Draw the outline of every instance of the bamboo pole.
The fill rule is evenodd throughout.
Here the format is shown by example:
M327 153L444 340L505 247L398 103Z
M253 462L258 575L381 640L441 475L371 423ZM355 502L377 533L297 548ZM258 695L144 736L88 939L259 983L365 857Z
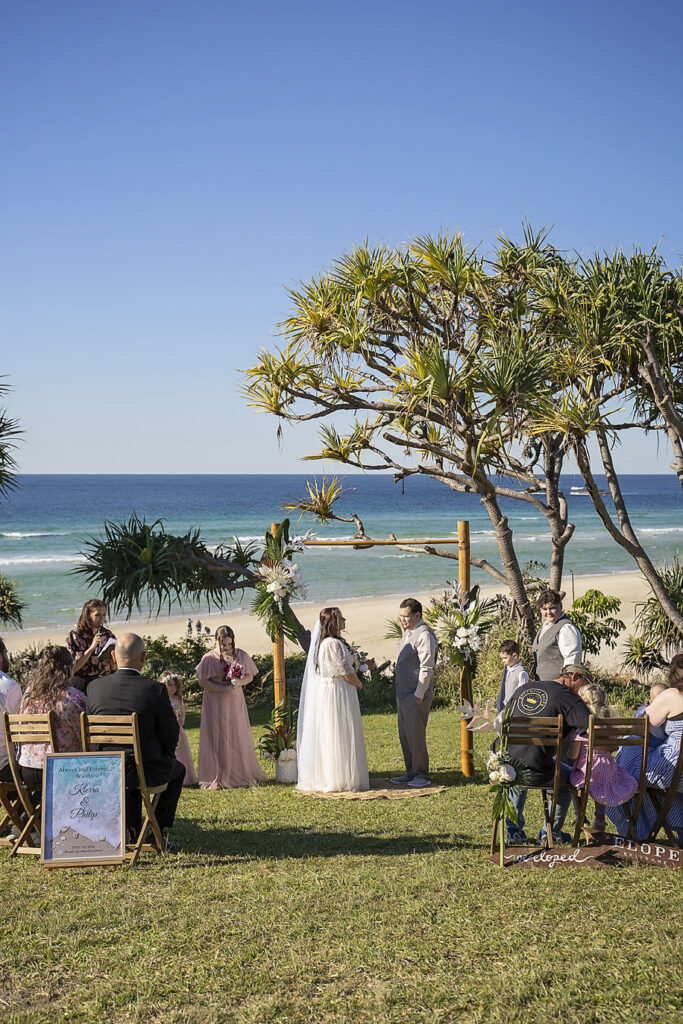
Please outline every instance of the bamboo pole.
M458 554L459 584L461 589L469 593L471 585L470 572L470 552L469 521L458 521ZM468 778L472 778L474 773L473 758L473 733L467 729L467 719L461 715L461 769L464 776ZM466 701L472 702L472 691L470 673L468 667L462 667L460 675L460 700L462 705Z
M285 673L284 650L284 637L281 631L278 631L273 641L273 669L274 703L276 706L285 700ZM271 535L275 536L280 525L279 523L271 523Z
M321 546L325 547L342 546L365 547L389 545L407 545L418 546L440 544L458 544L459 540L453 537L446 538L408 539L404 540L398 539L379 539L375 540L359 538L328 540L303 540L304 546Z

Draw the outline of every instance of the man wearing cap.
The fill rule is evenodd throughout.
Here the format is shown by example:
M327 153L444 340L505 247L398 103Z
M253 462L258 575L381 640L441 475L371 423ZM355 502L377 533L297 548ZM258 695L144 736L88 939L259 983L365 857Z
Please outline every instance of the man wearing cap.
M564 666L555 680L548 681L538 680L528 683L517 689L503 711L511 707L513 715L531 718L563 716L563 737L565 742L573 731L584 733L588 728L590 714L587 706L577 695L579 688L586 683L592 682L591 674L582 664L574 663ZM529 768L531 773L530 782L536 786L543 786L551 789L555 763L547 748L539 746L511 745L507 749L511 758L519 760ZM553 841L559 845L571 843L572 837L561 830L571 801L571 791L566 787L571 767L563 762L561 766L560 787L552 825ZM506 818L508 842L526 844L528 840L524 832L524 818L523 811L528 791L520 788L512 798L517 814L517 824ZM539 835L539 841L545 842L547 832L543 827Z
M542 624L534 639L532 646L534 657L534 675L537 680L555 680L559 672L568 664L580 664L582 660L582 637L579 629L563 611L561 594L547 588L539 594L538 603L542 619Z

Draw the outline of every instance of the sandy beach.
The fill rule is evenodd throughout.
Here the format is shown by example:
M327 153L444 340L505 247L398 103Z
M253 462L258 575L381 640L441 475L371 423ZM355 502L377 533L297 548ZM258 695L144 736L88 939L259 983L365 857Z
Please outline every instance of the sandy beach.
M388 619L396 618L400 597L391 595L368 599L350 599L342 602L347 621L346 635L378 660L394 657L396 641L385 639ZM620 598L622 602L620 617L626 624L628 632L632 629L636 603L648 598L650 588L638 572L575 576L574 583L574 597L579 597L592 587ZM271 643L260 622L247 611L208 613L200 615L202 626L208 626L213 630L223 623L229 623L235 631L238 645L253 654L262 654L271 650ZM128 622L112 621L111 626L116 634L127 630L154 637L164 634L173 642L186 635L187 614L146 618L133 618ZM2 634L10 653L34 644L64 643L66 630L62 627L58 629L5 630ZM311 629L317 612L327 602L319 602L315 604L299 604L295 609L301 621ZM599 661L606 667L616 665L620 652L607 649L600 654ZM565 607L572 604L572 582L569 578L563 586L566 592ZM496 584L481 589L483 594L492 595L501 589ZM437 591L415 595L425 603ZM328 604L336 603L331 595ZM287 649L294 651L295 647L290 645Z

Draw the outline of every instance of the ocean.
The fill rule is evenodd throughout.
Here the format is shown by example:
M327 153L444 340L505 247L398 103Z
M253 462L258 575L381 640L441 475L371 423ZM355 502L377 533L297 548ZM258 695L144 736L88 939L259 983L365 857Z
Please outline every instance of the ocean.
M169 532L181 532L198 525L208 546L233 540L260 540L272 521L284 519L282 503L303 498L308 475L70 475L28 475L21 478L19 490L0 504L0 571L15 579L27 607L24 616L25 629L73 624L84 601L93 595L71 571L81 560L85 539L99 533L105 520L121 521L134 511L150 520L161 518ZM472 554L498 564L497 548L491 523L475 495L459 494L432 480L414 477L396 485L390 475L378 474L344 476L344 493L336 508L341 515L359 514L369 535L380 538L393 532L398 538L456 537L458 519L469 519ZM328 548L307 549L298 558L312 602L433 590L457 577L457 562L382 547L364 551ZM683 497L676 477L633 475L620 478L635 529L655 562L669 561L680 550L683 537ZM635 563L607 534L586 495L570 496L570 518L577 529L566 551L566 574L616 573L635 570ZM521 561L549 562L549 539L543 516L527 504L507 499L502 503L514 532ZM297 525L297 515L291 517L295 534L312 528L319 539L351 537L354 525L333 523L323 528L306 517ZM581 486L580 477L564 476L565 493ZM472 580L491 583L491 576L474 570ZM203 610L185 606L172 614Z

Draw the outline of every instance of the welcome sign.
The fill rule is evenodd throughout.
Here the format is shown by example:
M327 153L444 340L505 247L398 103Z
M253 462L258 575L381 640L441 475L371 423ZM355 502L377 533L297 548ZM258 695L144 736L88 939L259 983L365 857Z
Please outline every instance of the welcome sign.
M121 864L125 856L125 786L123 753L91 752L81 753L46 754L43 779L41 863L48 867L105 864Z

